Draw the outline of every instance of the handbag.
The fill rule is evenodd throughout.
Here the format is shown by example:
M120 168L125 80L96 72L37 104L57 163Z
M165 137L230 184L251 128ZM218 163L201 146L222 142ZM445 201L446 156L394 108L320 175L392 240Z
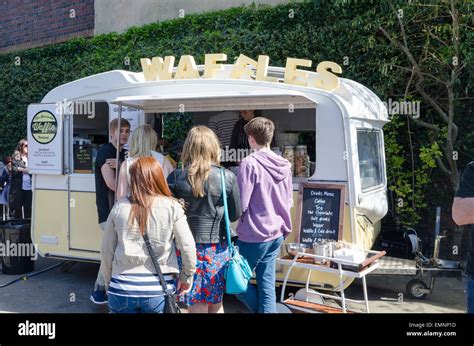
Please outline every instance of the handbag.
M181 312L177 304L176 297L174 293L167 292L167 284L160 267L157 260L157 256L152 247L147 234L145 233L143 236L146 245L154 266L159 278L160 283L165 293L165 300L164 313L170 314L173 313L181 313Z
M246 259L239 254L238 248L233 245L231 241L230 224L227 201L227 197L225 185L225 176L224 169L221 169L221 180L224 209L224 216L226 227L226 231L229 253L229 259L224 275L226 283L226 293L231 294L240 294L246 292L250 278L252 277L252 271Z

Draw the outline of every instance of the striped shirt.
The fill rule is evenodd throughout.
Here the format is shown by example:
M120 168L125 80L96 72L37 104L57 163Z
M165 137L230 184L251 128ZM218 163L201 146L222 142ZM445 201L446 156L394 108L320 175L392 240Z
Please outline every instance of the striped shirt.
M218 137L221 143L221 147L224 148L230 145L231 141L232 133L235 123L239 120L239 116L238 112L227 111L215 115L210 118L208 122L208 127L214 131Z
M157 274L147 273L128 273L124 274L112 275L108 290L108 294L131 297L155 297L165 295ZM175 279L173 275L169 274L164 274L164 277L167 283L167 290L174 292L175 290Z

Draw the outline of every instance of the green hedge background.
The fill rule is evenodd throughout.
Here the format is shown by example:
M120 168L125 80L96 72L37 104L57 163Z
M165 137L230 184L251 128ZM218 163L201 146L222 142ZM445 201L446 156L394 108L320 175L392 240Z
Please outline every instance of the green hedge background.
M123 34L112 33L88 39L74 39L61 44L0 55L0 131L0 155L10 154L18 140L26 134L26 112L28 104L40 102L49 90L64 83L94 74L115 69L141 71L139 58L158 56L192 54L198 64L203 63L205 53L222 52L227 54L230 62L241 53L254 58L261 54L269 55L271 66L285 66L286 57L293 57L311 59L314 65L323 60L335 61L343 67L342 77L352 79L369 87L384 101L390 97L397 101L403 94L408 77L392 66L406 64L406 58L389 44L378 28L381 25L390 32L399 33L395 12L390 9L402 9L406 12L434 20L433 24L442 27L449 24L449 15L438 21L439 11L449 11L429 4L413 6L404 1L359 1L338 0L287 4L275 7L263 6L238 7L223 11L206 13L129 29ZM438 148L427 145L430 133L407 122L406 117L396 117L385 129L388 174L392 201L401 196L410 201L410 206L399 207L392 203L389 219L398 223L416 226L423 218L430 221L435 205L442 205L446 211L450 206L452 194L444 177L432 162ZM472 103L462 102L457 104L456 117L460 129L458 145L460 169L474 157L474 122L472 118ZM456 87L464 92L472 90L472 30L469 26L469 20L462 18L462 61L468 60L469 64ZM460 1L460 10L469 14L469 1ZM422 106L421 117L430 117L431 107ZM421 29L414 21L410 26L409 35ZM409 156L413 149L416 173L411 168ZM415 175L420 177L414 190L410 181ZM128 56L131 65L124 65ZM14 63L20 58L20 66ZM414 99L420 96L410 95Z

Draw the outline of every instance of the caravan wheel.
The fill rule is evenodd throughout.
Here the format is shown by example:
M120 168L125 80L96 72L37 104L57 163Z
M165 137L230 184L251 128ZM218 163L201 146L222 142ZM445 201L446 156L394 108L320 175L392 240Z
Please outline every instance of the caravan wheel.
M421 290L427 289L429 287L424 282L420 280L415 279L410 281L409 281L406 286L406 292L409 297L413 299L422 299L426 298L427 294L427 293L422 292Z

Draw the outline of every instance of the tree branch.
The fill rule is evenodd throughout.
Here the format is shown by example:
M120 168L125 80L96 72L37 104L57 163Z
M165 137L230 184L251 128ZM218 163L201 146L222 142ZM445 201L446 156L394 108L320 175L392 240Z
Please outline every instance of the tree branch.
M422 85L421 86L422 80L419 80L416 85L417 90L422 96L436 111L447 124L449 120L449 119L447 115L439 105L433 100L431 96L426 93Z
M430 30L427 30L428 35L429 35L438 41L446 47L449 48L449 45L438 37L439 36L434 35Z
M378 29L382 31L382 32L389 40L393 45L401 49L405 54L410 61L412 65L417 73L421 70L413 56L406 46L400 43L397 39L393 38L381 27ZM406 37L403 38L406 39Z
M410 78L405 89L404 101L405 100L406 100L409 89L410 86L414 76L414 72L413 67L411 73Z
M441 157L436 157L436 159L438 166L441 170L444 173L448 176L450 177L451 176L451 172L447 169L445 165L442 161Z
M419 80L416 85L416 89L422 96L426 101L434 107L436 111L447 124L448 120L448 116L441 108L425 91L422 85L421 85L424 80L424 77L418 64L409 50L397 40L393 38L381 27L379 28L383 33L390 41L394 45L402 50L410 61L416 74L417 74Z
M429 77L441 84L445 85L446 87L447 83L444 81L443 81L435 76L431 74L424 72L420 71L419 73L420 73L425 76ZM393 65L393 67L395 67L404 70L408 71L413 72L414 68L410 69L402 66L397 65Z
M436 136L439 132L439 127L436 125L431 124L419 119L420 118L415 118L412 116L410 116L410 120L411 119L418 125L431 130L435 132L436 134Z

